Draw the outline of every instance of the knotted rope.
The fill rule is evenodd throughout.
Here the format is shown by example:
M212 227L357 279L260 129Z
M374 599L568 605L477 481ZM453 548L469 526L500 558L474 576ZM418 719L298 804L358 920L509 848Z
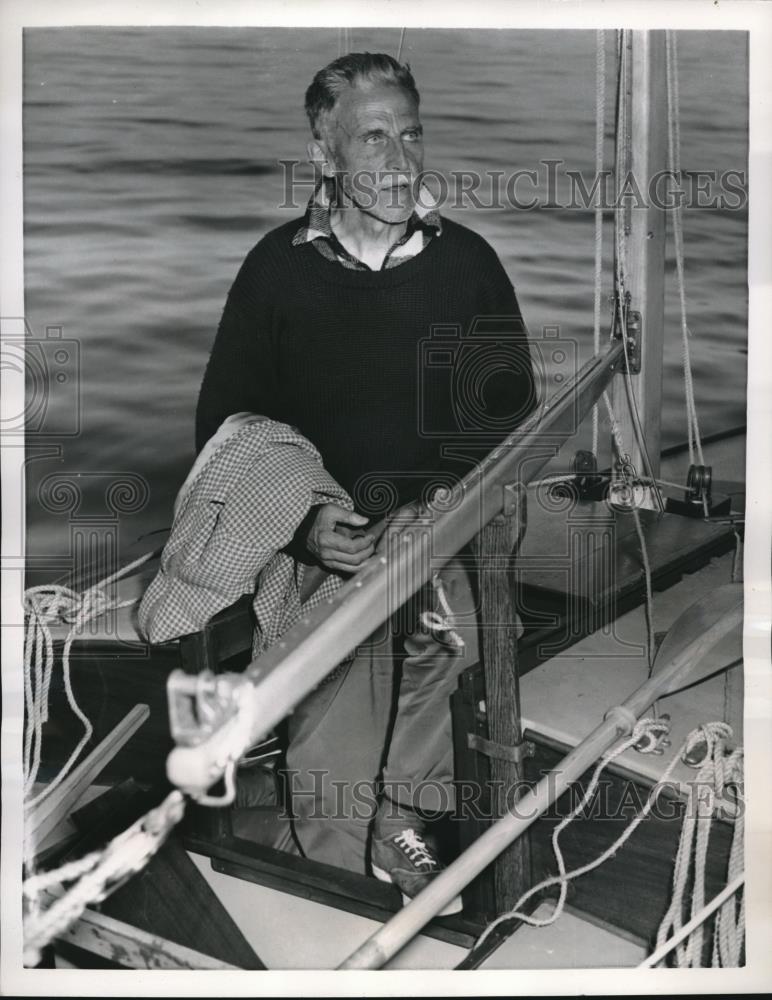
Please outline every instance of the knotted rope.
M705 905L705 875L707 851L716 800L721 799L727 785L735 786L742 803L743 763L743 749L739 747L726 754L726 747L733 734L730 726L722 722L713 722L700 727L688 736L685 754L703 742L706 746L705 758L694 783L690 784L685 814L674 871L672 901L659 929L656 945L661 947L668 937L680 930L684 922L685 899L687 888L691 882L691 897L689 917L693 917ZM739 966L744 934L744 900L732 895L719 909L714 926L712 966L733 967ZM676 965L681 968L701 967L705 927L701 922L675 951ZM733 880L743 871L744 825L740 810L735 821L728 868L728 880Z
M567 894L568 882L594 869L616 853L650 811L658 797L659 785L653 788L642 810L614 843L596 859L567 873L559 842L560 834L591 800L597 787L600 777L606 766L628 749L645 738L655 725L661 725L656 720L647 718L639 721L634 727L631 735L602 756L579 803L557 826L553 832L552 843L559 874L545 879L524 893L512 909L502 914L487 926L474 945L476 950L498 925L515 918L532 926L543 927L554 923L562 914ZM551 914L545 918L538 918L524 912L520 909L527 900L537 893L553 885L560 885L559 898ZM663 775L661 783L666 781L678 761L676 754Z
M28 588L24 595L25 625L24 652L24 680L26 719L23 755L25 808L32 808L57 787L68 773L93 734L91 722L79 706L72 689L69 660L72 643L88 624L110 610L117 610L134 604L137 599L117 601L109 597L104 588L133 571L157 554L151 551L102 580L81 594L65 586L54 584ZM62 668L65 693L70 708L83 725L84 733L57 776L36 797L30 797L41 763L43 728L48 719L48 701L55 659L51 626L64 622L70 626L62 648Z
M181 792L175 790L157 807L151 810L111 841L103 850L94 852L54 870L33 875L24 880L23 891L27 907L24 925L25 938L24 951L25 965L36 965L40 960L41 949L52 940L66 931L80 916L88 905L100 902L121 885L131 876L142 869L162 845L171 829L180 821L184 813L185 801ZM74 885L44 910L40 908L41 897L45 890L74 881Z
M489 924L474 944L475 951L498 925L514 918L532 926L543 927L554 923L562 914L566 899L568 882L598 867L616 854L651 810L676 765L684 754L688 753L705 734L728 731L731 735L731 729L723 723L712 723L702 726L690 733L679 751L673 757L658 782L652 789L642 809L618 838L600 856L568 873L559 843L560 834L591 801L603 771L614 759L662 726L659 720L648 718L638 721L630 736L602 756L579 803L556 827L552 836L552 845L558 868L558 875L547 878L523 894L512 909L502 914ZM734 754L724 762L722 754L711 753L712 764L705 763L697 776L695 788L705 787L702 783L714 780L714 787L723 787L735 774ZM726 911L724 937L729 943L721 954L728 959L739 952L744 926L744 914L732 925L734 901L730 899L723 904L720 914ZM546 918L538 918L520 910L524 903L535 894L554 885L560 885L559 897L552 912ZM735 864L742 866L741 847L735 851L734 841L731 850L736 853ZM699 906L695 900L692 913L701 908L704 901L700 896ZM730 859L730 880L737 874ZM735 839L743 823L738 819L735 830ZM710 795L710 809L715 804L715 795ZM742 751L735 751L741 760ZM716 937L720 936L717 926Z
M110 597L105 588L135 570L158 554L155 550L145 554L80 594L65 586L54 584L28 588L24 593L25 627L24 665L26 722L23 751L25 810L32 810L62 782L93 734L93 726L75 698L70 675L70 654L72 643L88 624L105 613L133 605L139 598L118 601ZM147 863L184 813L184 800L180 791L174 791L164 801L115 838L102 850L48 872L30 874L24 882L23 891L26 905L24 958L27 965L38 964L41 948L72 924L89 904L99 902ZM63 622L70 626L62 648L62 669L65 692L69 706L84 726L84 732L65 764L53 780L34 797L30 797L41 763L43 727L48 720L50 688L55 660L51 627ZM41 894L54 885L60 886L78 879L76 883L45 910L41 909ZM25 843L25 850L29 856L33 845ZM30 871L34 860L27 856L27 866Z
M421 623L427 630L441 640L445 641L462 650L465 645L464 641L454 628L455 620L454 613L447 598L441 576L437 572L432 579L432 583L441 612L426 611L421 614Z

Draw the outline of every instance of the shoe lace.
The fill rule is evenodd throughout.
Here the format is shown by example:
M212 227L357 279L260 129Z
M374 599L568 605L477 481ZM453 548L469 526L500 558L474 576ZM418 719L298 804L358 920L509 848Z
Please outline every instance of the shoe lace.
M401 846L407 855L410 861L417 866L426 865L432 867L436 867L437 863L436 859L427 846L425 842L415 830L407 829L401 832L395 839L395 843Z

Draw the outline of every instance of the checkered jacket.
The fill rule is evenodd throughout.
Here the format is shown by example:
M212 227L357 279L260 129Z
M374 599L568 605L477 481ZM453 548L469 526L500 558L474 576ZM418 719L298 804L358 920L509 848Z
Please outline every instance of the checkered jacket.
M319 452L297 430L285 424L265 419L239 426L224 437L181 490L170 535L162 555L160 569L143 597L138 614L140 628L149 641L157 644L201 629L212 617L246 593L253 594L256 630L253 654L260 654L297 620L301 612L300 589L305 567L281 550L290 542L296 529L312 506L332 502L353 510L351 499L323 468ZM341 584L341 578L330 573L302 606L304 613L332 596Z

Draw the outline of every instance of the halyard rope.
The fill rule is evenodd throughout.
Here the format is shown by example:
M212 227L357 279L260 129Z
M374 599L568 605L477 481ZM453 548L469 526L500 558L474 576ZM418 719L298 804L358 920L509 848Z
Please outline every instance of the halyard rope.
M698 463L704 466L704 462L695 401L689 343L690 333L687 322L684 271L684 253L682 207L679 200L672 210L672 217L681 317L683 373L687 414L687 426L690 464L695 464L695 450ZM666 31L666 68L668 111L668 167L672 177L680 179L680 122L677 45L675 31Z
M401 59L406 32L406 28L404 26L401 30L397 53L396 56L396 61L399 63Z

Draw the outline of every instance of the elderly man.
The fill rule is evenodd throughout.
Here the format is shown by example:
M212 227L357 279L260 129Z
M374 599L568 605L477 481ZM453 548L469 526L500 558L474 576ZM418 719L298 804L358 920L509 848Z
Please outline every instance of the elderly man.
M317 73L305 97L313 138L308 147L319 180L305 216L271 231L250 251L231 288L203 382L197 414L197 448L201 448L230 413L250 410L293 425L320 450L326 469L354 500L355 512L330 503L312 509L297 535L293 555L344 576L355 572L373 553L375 540L368 523L462 475L531 410L535 402L530 358L514 290L493 249L471 230L443 218L422 185L423 141L418 92L410 69L384 54L354 53L341 57ZM296 841L309 857L364 873L370 844L372 872L413 897L441 868L421 816L453 808L453 776L449 698L460 670L477 660L475 601L462 562L452 559L427 587L306 700L290 718L287 760ZM458 378L463 357L467 375Z

